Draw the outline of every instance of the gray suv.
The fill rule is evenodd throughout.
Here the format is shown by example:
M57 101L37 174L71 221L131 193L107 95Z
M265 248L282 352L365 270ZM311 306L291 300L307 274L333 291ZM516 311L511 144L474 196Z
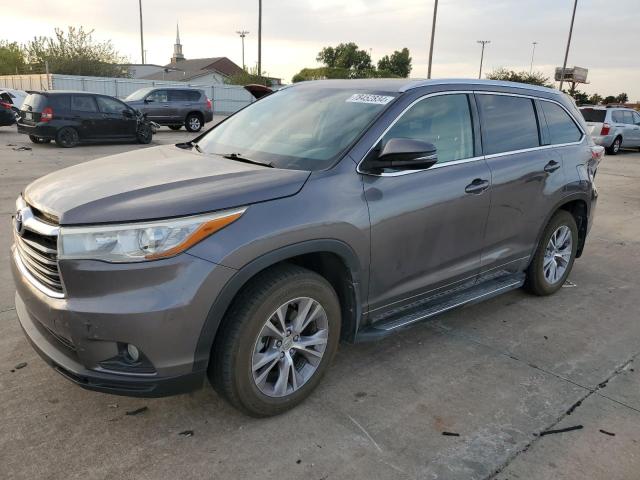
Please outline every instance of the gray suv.
M178 130L184 125L189 132L199 132L206 122L210 122L213 118L212 103L203 90L189 88L171 87L163 87L161 88L145 88L138 90L127 97L124 101L132 107L146 114L148 119L162 125L168 126L174 130Z
M29 185L17 200L12 253L17 317L33 346L56 371L86 389L133 396L159 396L194 390L207 378L222 396L249 415L276 415L298 404L318 385L340 343L378 339L448 310L524 286L536 296L558 292L584 248L597 198L594 177L604 149L593 144L574 102L552 89L496 81L414 81L396 79L305 82L274 92L233 115L190 143L149 148L80 164L45 176Z
M605 147L607 152L612 155L616 155L622 148L635 148L640 149L640 114L632 109L628 108L605 106L583 106L580 110L586 122L587 127L587 131L592 137L595 143Z

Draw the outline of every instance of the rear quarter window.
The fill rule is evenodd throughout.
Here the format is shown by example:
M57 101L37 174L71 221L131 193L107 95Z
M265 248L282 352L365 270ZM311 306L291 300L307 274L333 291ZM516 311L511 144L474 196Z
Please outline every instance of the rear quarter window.
M532 99L528 98L504 95L482 94L477 94L476 97L480 113L484 152L486 154L494 154L537 147L540 146L538 123Z
M601 123L605 123L606 114L606 110L601 109L585 108L581 108L580 111L582 115L586 122Z
M49 97L49 106L56 110L70 110L71 99L71 95L57 95Z
M551 144L562 144L576 142L582 138L582 133L568 113L560 106L554 103L546 101L540 101L541 107L547 123Z

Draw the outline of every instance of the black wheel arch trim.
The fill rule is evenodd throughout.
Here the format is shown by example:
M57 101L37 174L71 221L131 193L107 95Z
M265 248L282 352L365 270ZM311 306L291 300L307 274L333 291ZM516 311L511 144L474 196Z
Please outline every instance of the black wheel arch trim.
M346 338L352 341L359 326L362 315L362 305L360 287L361 266L357 256L350 246L340 240L332 239L318 239L301 242L276 249L260 256L238 270L219 292L211 307L199 336L194 355L193 371L199 371L206 370L208 366L212 347L218 330L224 316L232 301L245 284L259 272L273 265L301 255L316 253L332 253L338 256L345 264L350 271L352 280L355 310L354 314L355 318L352 330Z

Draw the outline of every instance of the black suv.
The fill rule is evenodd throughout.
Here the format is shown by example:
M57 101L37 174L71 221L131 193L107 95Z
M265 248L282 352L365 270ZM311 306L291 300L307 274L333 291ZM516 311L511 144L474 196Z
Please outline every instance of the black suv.
M61 147L72 147L81 142L109 141L113 140L132 141L147 144L151 142L153 134L150 124L142 114L116 98L104 95L82 92L62 91L32 92L25 100L21 108L18 121L18 132L28 135L33 143L47 143L53 140Z
M124 101L132 107L148 115L149 119L159 124L168 126L174 130L179 130L183 124L189 132L199 132L206 122L210 122L213 118L212 103L203 90L187 88L163 87L161 88L145 88L138 90L127 97Z

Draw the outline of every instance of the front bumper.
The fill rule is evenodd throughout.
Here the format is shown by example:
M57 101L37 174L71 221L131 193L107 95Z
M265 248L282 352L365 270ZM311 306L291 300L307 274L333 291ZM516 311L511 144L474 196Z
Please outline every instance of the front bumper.
M39 291L22 274L12 254L12 269L16 286L16 311L22 328L33 347L48 364L68 379L86 389L121 395L153 397L184 393L201 387L206 374L206 369L195 369L197 344L206 317L217 294L235 271L185 254L170 259L136 264L113 264L91 261L59 262L67 296L63 298L52 298ZM139 371L114 361L127 343L135 345L143 353L148 368Z

